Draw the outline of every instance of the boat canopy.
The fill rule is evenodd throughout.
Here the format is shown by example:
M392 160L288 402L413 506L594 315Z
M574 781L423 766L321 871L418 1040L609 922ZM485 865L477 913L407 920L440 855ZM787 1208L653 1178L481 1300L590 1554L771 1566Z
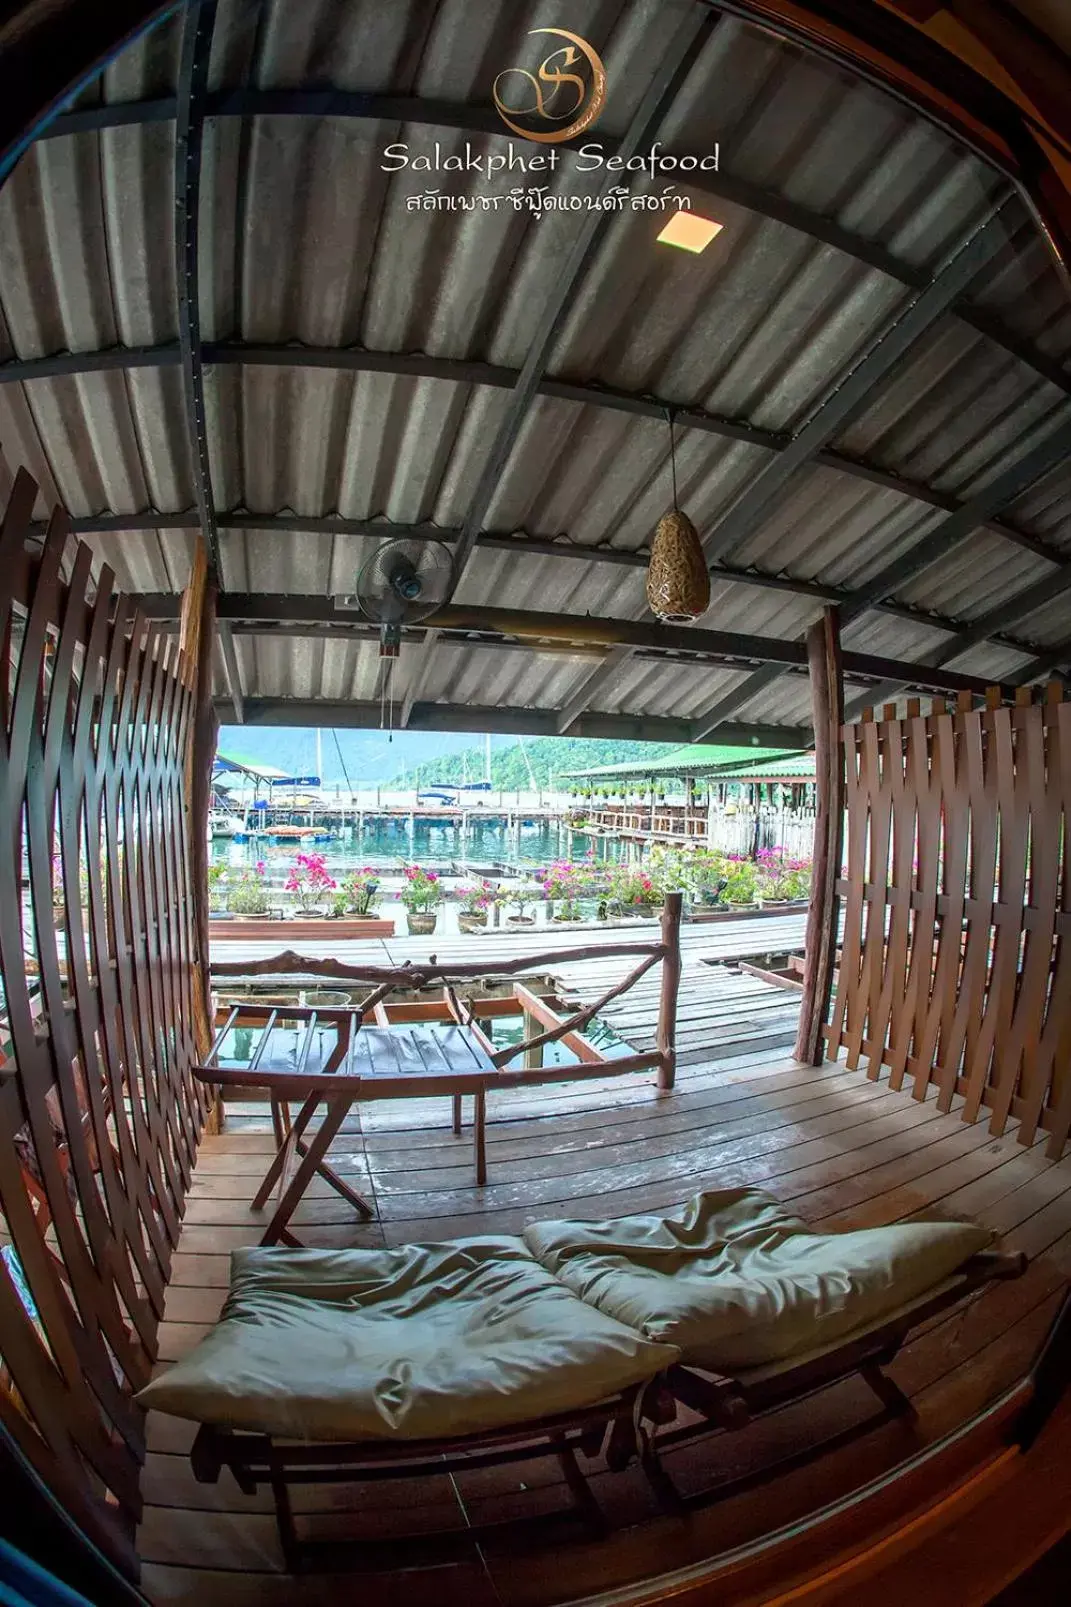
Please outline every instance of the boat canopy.
M217 752L214 767L215 774L235 773L248 776L258 782L267 782L271 787L288 786L308 786L319 787L322 779L316 775L291 776L263 763L251 764Z

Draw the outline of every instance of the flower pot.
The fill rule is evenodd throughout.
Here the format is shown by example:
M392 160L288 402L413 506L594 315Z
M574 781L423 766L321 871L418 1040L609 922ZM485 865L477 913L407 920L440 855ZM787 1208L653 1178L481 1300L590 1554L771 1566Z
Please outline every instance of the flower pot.
M253 912L231 912L237 915L239 919L254 921L267 921L270 917L270 911L257 911Z
M65 923L65 909L62 905L58 906L54 905L52 911L54 928L57 930L63 930Z
M533 926L535 923L535 916L512 915L507 917L507 924L514 926Z
M303 919L324 918L325 912L322 907L313 907L298 907L290 912L291 918Z
M479 913L474 912L458 911L458 925L460 932L471 933L486 929L487 923L487 917L486 912Z
M437 922L437 915L433 913L407 911L407 927L410 935L430 935L434 933Z
M754 912L758 911L760 907L757 902L751 900L743 901L729 900L729 908L733 913L740 914Z

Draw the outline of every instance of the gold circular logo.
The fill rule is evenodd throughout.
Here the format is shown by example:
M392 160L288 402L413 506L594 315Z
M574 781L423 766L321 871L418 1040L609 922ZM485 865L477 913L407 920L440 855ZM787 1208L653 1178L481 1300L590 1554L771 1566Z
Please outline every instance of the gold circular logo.
M566 41L548 54L535 73L520 67L507 68L498 75L493 86L493 99L500 117L511 131L532 142L555 143L574 138L593 125L603 109L606 97L606 72L597 51L581 36L561 28L537 28L528 35L550 34ZM520 117L534 120L529 128L516 120ZM566 123L564 127L545 128L546 124ZM521 98L523 105L510 104Z

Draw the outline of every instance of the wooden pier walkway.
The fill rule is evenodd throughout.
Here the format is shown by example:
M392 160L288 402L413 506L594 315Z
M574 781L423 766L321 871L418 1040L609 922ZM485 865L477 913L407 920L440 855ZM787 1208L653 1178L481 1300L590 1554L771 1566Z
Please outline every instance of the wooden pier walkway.
M736 1065L792 1050L800 1002L796 995L731 968L733 961L802 950L806 915L793 914L714 924L700 923L681 927L682 971L678 1012L678 1064L698 1063ZM286 946L311 956L329 948L333 956L348 963L391 964L422 961L434 954L440 962L478 960L482 948L499 960L603 941L649 943L658 932L655 922L639 922L606 930L568 926L517 930L506 928L474 936L404 937L331 943L327 925L323 940L308 939L285 945L274 935L253 941L213 938L213 959L231 961L262 959ZM625 1044L640 1052L654 1048L661 971L657 967L599 1017ZM629 961L618 956L540 968L562 995L588 1005L628 971Z

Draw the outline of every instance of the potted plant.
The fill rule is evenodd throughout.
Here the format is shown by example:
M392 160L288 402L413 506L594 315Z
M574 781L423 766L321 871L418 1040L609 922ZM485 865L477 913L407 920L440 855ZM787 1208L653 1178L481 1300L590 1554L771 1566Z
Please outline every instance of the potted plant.
M344 919L350 911L350 899L346 892L341 890L333 896L329 912L330 917L336 919Z
M322 906L318 901L337 889L337 883L327 870L325 858L322 854L299 852L295 856L285 884L285 889L296 896L298 914L305 916L318 916L324 913Z
M243 870L235 882L229 885L227 899L228 909L232 914L254 919L268 918L269 902L265 879L266 864L259 860L254 867Z
M579 899L584 886L578 868L569 861L556 861L536 878L541 882L543 895L553 907L552 920L556 922L573 922L581 919Z
M811 879L811 861L805 858L794 858L786 854L783 848L772 848L758 851L758 893L764 907L781 906L789 908L809 903Z
M406 909L409 935L429 935L434 932L437 920L437 909L444 896L443 889L436 873L424 870L421 866L410 865L403 867L404 882L400 900Z
M730 856L727 866L724 891L724 899L736 910L757 909L758 872L756 865L748 859L733 860Z
M508 893L507 902L516 912L507 916L507 924L518 926L530 926L535 924L535 905L541 895L541 888L523 885Z
M652 878L643 870L627 865L616 866L611 878L611 898L614 906L624 913L632 915L650 916L657 896Z
M492 884L485 880L479 883L460 887L458 891L460 902L458 917L459 931L470 933L487 928L489 909L495 904L495 890Z
M379 875L372 867L366 867L349 872L342 880L341 891L346 901L345 913L355 913L363 918L373 916L373 901L379 886Z

